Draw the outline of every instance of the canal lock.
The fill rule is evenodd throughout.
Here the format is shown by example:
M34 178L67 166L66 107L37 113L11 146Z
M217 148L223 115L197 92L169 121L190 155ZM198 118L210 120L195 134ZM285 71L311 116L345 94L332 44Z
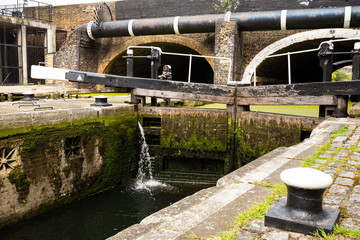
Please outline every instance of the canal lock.
M224 175L224 162L218 159L218 154L202 152L196 151L197 150L180 149L176 147L172 149L161 146L161 135L162 131L161 126L162 119L161 116L157 117L151 116L153 117L144 116L142 119L142 124L145 134L146 141L149 147L150 158L152 170L151 170L155 179L159 181L171 184L184 184L207 185L215 185L217 180Z

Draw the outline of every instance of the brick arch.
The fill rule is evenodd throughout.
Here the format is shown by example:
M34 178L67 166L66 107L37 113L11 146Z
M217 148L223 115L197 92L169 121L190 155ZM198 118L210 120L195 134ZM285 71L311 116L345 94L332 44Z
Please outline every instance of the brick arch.
M351 38L359 38L360 34L360 30L350 29L321 29L319 30L315 30L302 32L294 34L290 36L286 37L271 44L258 53L246 67L241 81L244 84L250 84L254 73L254 69L258 67L266 58L266 57L271 55L281 50L294 44L303 42L308 41L320 39L328 39Z
M189 48L197 52L201 55L208 56L214 56L214 52L205 46L201 43L191 38L185 36L171 35L172 36L164 35L157 35L153 36L141 36L132 38L121 44L119 48L117 48L113 51L110 51L103 59L100 63L98 67L98 72L103 73L109 68L114 60L119 57L119 55L126 52L128 46L151 45L155 43L170 43L184 46ZM213 59L206 59L206 60L214 71L214 63Z

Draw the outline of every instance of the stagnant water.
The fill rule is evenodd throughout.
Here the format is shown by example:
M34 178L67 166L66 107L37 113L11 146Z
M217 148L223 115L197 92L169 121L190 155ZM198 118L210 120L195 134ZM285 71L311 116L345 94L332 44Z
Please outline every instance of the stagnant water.
M153 179L151 168L150 156L143 129L139 122L141 150L139 164L138 173L133 185L127 189L121 188L115 188L107 191L67 205L36 217L30 219L7 228L0 230L0 239L25 240L25 239L48 240L48 239L55 240L101 240L114 235L118 232L134 224L138 223L147 216L205 187L204 185L199 186L193 185L171 186Z
M145 217L163 208L168 206L184 197L197 191L204 187L188 185L180 187L159 187L150 191L146 190L142 190L115 188L110 190L70 204L4 229L0 230L0 239L13 240L23 240L27 239L32 240L67 240L88 240L105 239L130 226L141 221Z

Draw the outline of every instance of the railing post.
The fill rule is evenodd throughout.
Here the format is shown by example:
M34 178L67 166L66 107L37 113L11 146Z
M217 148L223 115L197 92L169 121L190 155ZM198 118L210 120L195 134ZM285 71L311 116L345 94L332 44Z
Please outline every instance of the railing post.
M255 65L254 74L254 86L256 86L256 77L257 79L256 72L256 67Z
M323 71L323 82L331 81L332 77L333 63L333 57L332 52L334 48L334 47L333 43L327 42L323 42L320 47L320 52L319 50L318 55L320 62L320 66L322 67Z
M291 59L290 55L291 56L289 52L287 54L288 68L288 84L291 84L292 83L291 78Z
M353 55L352 60L352 80L360 80L360 42L356 42L354 45ZM351 101L354 102L360 102L360 92L359 95L352 95L351 97Z
M353 59L352 66L352 80L360 80L360 42L358 42L354 44L353 56L352 59Z
M161 54L159 50L155 48L152 48L151 51L151 78L153 79L157 79L158 77L158 68L160 67L161 63L160 54ZM156 106L157 104L157 98L155 97L151 97L151 106Z
M188 80L189 84L191 80L191 76L192 62L192 54L190 54L189 59L189 65Z
M133 51L132 49L128 49L127 52L127 76L133 77Z

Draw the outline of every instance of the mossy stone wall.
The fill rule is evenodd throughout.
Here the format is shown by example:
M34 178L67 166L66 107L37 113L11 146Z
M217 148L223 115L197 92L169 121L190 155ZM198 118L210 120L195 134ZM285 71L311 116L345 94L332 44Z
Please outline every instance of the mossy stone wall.
M83 120L49 126L34 127L25 132L0 138L0 147L1 155L7 159L8 163L3 165L0 171L0 226L4 226L10 223L38 214L55 206L69 202L75 199L81 198L119 184L129 184L136 175L139 152L138 139L137 116L134 112L115 115L117 116L100 117L96 119Z
M237 116L236 122L232 119L226 110L212 109L190 109L168 108L159 108L153 107L142 111L141 117L156 117L161 118L160 143L161 147L160 155L170 158L202 159L206 160L211 159L224 161L224 168L222 172L227 173L255 159L280 146L291 146L300 142L302 130L309 127L308 121L316 121L311 118L251 112L243 112ZM158 169L163 169L161 165Z

